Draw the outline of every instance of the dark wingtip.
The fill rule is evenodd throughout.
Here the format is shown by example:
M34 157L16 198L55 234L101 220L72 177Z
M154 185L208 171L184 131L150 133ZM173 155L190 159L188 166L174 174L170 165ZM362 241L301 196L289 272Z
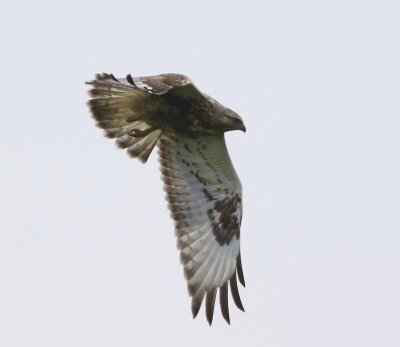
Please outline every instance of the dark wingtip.
M132 85L136 87L136 86L132 77L131 74L128 74L126 77L127 81Z
M195 319L198 314L202 304L204 296L193 296L192 299L191 307L193 319Z
M230 286L232 295L234 302L238 308L244 312L245 312L245 310L242 303L240 298L238 288L237 286L236 271L232 276L230 280Z
M222 315L226 322L230 325L229 307L228 302L228 284L226 281L220 288L220 306Z
M111 72L109 75L111 79L115 80L114 81L119 83L119 81Z
M241 256L240 251L237 257L237 272L239 280L242 286L245 287L245 281L243 273L241 258Z
M212 288L208 290L206 296L206 317L208 322L210 326L212 325L214 310L216 295L217 290L216 288Z
M194 320L197 316L199 312L200 308L200 306L197 307L193 307L192 305L192 316Z
M96 75L95 73L95 78L91 81L87 82L86 80L85 84L92 85L96 84L99 81L110 79L110 78L115 80L115 81L119 82L112 74L102 73L97 73Z

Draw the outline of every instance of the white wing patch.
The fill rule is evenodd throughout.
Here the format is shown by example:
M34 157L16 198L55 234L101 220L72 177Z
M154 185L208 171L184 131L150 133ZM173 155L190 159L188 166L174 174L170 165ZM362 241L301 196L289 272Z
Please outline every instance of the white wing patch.
M221 310L225 319L229 322L229 317L227 293L227 284L230 280L232 294L235 302L239 308L243 309L237 289L236 278L236 269L243 286L244 282L240 261L239 237L242 211L241 185L229 157L223 135L192 137L165 131L159 141L159 150L161 169L172 217L175 222L177 244L181 254L181 259L188 284L189 293L192 297L192 313L196 316L206 295L206 313L208 321L212 323L215 299L218 287L220 291Z

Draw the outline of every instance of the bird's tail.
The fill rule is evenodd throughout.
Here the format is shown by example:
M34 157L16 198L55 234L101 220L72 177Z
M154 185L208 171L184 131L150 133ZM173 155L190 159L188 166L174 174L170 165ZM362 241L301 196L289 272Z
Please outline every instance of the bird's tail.
M99 127L104 129L106 137L116 138L116 144L121 148L127 149L127 153L131 156L137 158L145 163L162 133L160 126L155 121L145 104L151 96L135 88L124 79L117 79L111 74L98 74L92 82L86 82L93 87L88 91L91 98L88 102L89 107Z

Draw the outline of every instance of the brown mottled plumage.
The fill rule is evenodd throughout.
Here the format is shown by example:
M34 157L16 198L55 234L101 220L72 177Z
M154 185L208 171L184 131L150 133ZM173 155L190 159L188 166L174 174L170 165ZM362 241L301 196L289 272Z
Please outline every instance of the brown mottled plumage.
M201 93L187 77L179 74L166 74L144 77L133 77L129 75L124 79L117 79L111 74L98 74L93 81L87 83L93 87L89 92L91 97L88 104L98 126L103 129L107 137L115 138L118 146L127 150L128 154L145 163L156 144L159 148L159 157L164 184L171 216L175 223L175 232L190 296L192 297L192 313L195 318L204 299L207 321L212 323L217 290L219 290L221 312L225 320L230 323L228 300L228 282L234 302L239 309L244 310L237 287L237 276L243 286L245 285L241 262L239 241L242 212L242 192L241 185L229 157L224 138L224 132L232 130L245 130L242 120L236 113L220 104L208 95Z

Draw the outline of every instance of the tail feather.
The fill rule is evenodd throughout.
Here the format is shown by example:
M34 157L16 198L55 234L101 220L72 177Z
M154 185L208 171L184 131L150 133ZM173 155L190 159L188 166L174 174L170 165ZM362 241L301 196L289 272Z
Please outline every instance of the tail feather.
M162 129L155 123L152 110L148 105L149 100L152 96L142 91L137 89L124 80L119 80L110 74L98 74L93 81L87 83L93 87L89 90L89 94L92 98L88 101L88 105L97 124L100 128L104 129L105 135L110 138L116 138L118 147L126 149L130 156L137 158L145 163L162 133Z

